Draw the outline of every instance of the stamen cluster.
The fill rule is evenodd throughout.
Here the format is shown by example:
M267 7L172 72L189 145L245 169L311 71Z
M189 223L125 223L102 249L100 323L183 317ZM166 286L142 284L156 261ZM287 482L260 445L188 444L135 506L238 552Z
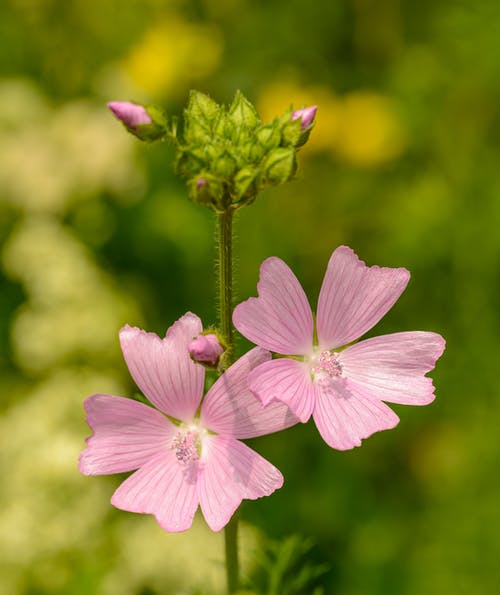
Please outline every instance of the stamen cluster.
M323 351L312 361L316 364L310 369L314 377L318 379L324 378L326 376L334 378L335 377L341 376L343 368L341 363L339 361L337 352Z

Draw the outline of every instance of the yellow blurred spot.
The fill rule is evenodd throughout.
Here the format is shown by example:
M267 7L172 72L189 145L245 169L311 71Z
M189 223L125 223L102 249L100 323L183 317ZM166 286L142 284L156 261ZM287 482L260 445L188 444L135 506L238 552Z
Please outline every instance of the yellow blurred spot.
M218 67L222 51L222 40L219 30L212 25L188 23L177 16L170 16L152 27L131 51L123 65L126 73L134 84L142 90L154 96L166 94L180 86L184 88L192 81L209 75Z
M342 114L339 138L336 149L340 155L353 162L362 165L368 165L377 164L394 158L401 154L404 147L404 136L400 125L395 115L393 106L388 98L370 91L358 91L345 95L341 110Z

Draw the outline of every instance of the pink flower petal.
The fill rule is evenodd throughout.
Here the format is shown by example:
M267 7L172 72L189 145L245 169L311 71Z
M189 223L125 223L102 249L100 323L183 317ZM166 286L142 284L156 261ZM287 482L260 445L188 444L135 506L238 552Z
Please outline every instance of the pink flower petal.
M349 380L351 386L356 387L356 391L369 397L395 403L414 405L426 405L434 400L434 387L431 378L423 376L434 368L436 360L442 355L446 343L440 335L430 332L401 332L368 339L351 346L339 354L344 374Z
M302 125L301 127L303 131L310 126L314 120L318 107L316 106L312 106L304 108L292 112L291 120L301 119Z
M134 400L110 395L97 394L86 399L85 404L87 415L87 422L94 432L87 440L87 446L81 454L79 461L79 470L86 475L93 475L119 473L137 469L167 445L172 438L175 427L165 416L158 411Z
M280 258L272 257L265 260L261 266L258 287L259 298L250 298L236 307L233 314L233 323L239 332L257 345L278 353L289 355L305 355L311 351L313 338L313 317L307 298L299 282L288 266Z
M292 415L288 407L282 403L273 403L264 408L259 400L250 390L248 386L248 374L257 366L270 359L270 353L261 348L256 347L244 355L219 378L209 390L202 404L200 419L203 426L217 433L238 438L250 438L276 432L296 424L298 420Z
M313 412L313 417L319 431L325 442L335 449L345 450L361 445L361 439L366 438L375 432L395 427L399 421L398 416L386 405L381 401L366 398L355 393L344 379L339 379L326 383L318 383L318 394L315 408Z
M199 502L197 493L198 461L186 463L177 460L173 451L168 449L157 454L121 484L111 498L111 503L119 509L137 513L153 514L162 528L170 532L177 532L186 530L190 527Z
M382 268L377 266L367 267L349 247L341 246L334 251L330 259L320 292L317 315L317 330L320 349L330 349L342 346L360 337L380 320L395 303L405 288L409 280L409 272L403 268Z
M213 531L218 531L226 525L243 499L254 499L269 495L283 485L283 478L278 469L243 443L230 437L216 436L210 436L204 440L203 464L200 474L198 486L200 506L207 523Z
M174 418L190 422L199 405L203 394L205 369L191 360L188 350L188 346L192 339L202 331L202 322L195 314L187 313L170 327L165 338L161 340L155 333L148 333L135 327L125 326L120 332L120 340L124 356L131 374L139 388L155 406Z
M299 420L304 423L310 418L315 402L315 387L312 381L308 364L299 361L286 358L279 358L261 364L248 375L248 387L259 397L266 409L275 400L285 403Z

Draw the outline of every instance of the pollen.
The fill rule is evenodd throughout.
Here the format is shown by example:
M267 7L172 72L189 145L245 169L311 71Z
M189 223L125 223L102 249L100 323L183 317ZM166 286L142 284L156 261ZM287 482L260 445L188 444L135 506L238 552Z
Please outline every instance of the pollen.
M322 379L328 377L333 378L341 376L343 369L338 357L338 352L323 351L313 359L313 366L311 369L312 374L314 375L315 379Z
M185 464L195 461L199 459L199 451L201 446L200 439L197 433L189 430L184 432L178 432L173 439L171 443L171 449L175 451L175 455L178 461Z

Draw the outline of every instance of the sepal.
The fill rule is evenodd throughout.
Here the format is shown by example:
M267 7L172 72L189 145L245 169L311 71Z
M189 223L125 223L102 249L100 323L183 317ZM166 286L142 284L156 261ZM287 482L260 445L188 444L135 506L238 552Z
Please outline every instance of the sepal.
M188 106L185 110L184 115L184 138L189 143L203 143L212 135L213 128L221 110L220 106L208 96L198 91L191 91Z
M153 105L146 106L126 101L114 101L107 103L108 107L119 121L120 120L127 130L141 140L148 142L153 142L174 134L168 128L168 123L166 118L161 109Z
M294 147L287 148L283 147L278 148L273 150L269 153L264 165L264 180L269 185L276 185L281 184L291 179L295 173L297 166Z
M234 99L229 109L229 117L238 129L247 132L252 132L260 123L260 119L254 107L244 96L240 91L237 91Z

